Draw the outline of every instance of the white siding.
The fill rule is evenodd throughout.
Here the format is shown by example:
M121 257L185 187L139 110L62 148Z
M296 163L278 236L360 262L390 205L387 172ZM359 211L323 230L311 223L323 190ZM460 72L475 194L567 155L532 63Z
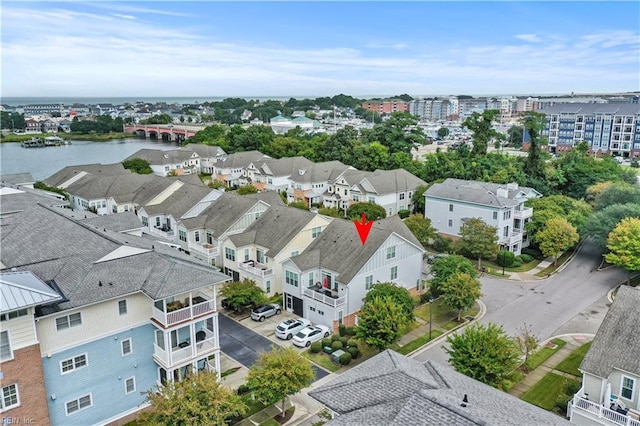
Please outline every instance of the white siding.
M152 315L152 308L153 302L143 294L140 293L119 298L78 309L63 311L56 314L40 318L36 324L36 328L41 345L41 351L43 355L47 353L54 353L103 336L130 327L148 322ZM68 328L58 331L56 327L56 318L81 311L82 324L77 326ZM127 314L120 316L118 308L118 300L127 299Z

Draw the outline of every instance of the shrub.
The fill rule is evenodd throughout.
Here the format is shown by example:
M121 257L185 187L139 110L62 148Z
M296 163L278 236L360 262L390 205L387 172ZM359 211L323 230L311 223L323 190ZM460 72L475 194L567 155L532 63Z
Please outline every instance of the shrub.
M348 336L355 336L356 334L356 328L354 327L345 327L345 334Z
M241 384L238 388L237 390L237 394L239 395L243 395L248 393L250 392L250 388L245 384Z
M360 352L358 348L356 347L349 347L348 349L348 353L351 355L352 359L356 359L360 356Z
M323 347L331 347L332 341L330 338L323 338L321 342Z
M334 342L340 340L340 336L336 334L333 334L331 337L331 341Z
M338 340L343 344L343 348L344 347L348 346L348 341L350 340L346 337L342 337Z
M347 346L351 348L356 348L358 347L357 342L355 339L351 339L347 342Z
M410 214L410 211L405 209L401 210L400 211L399 209L398 214L401 219L407 218Z
M452 240L448 238L437 235L434 239L433 247L436 251L441 252L449 252L451 249Z
M527 247L522 249L522 253L525 254L529 255L537 259L544 259L544 257L539 250L532 246Z
M533 261L534 259L534 257L528 254L527 254L524 253L519 256L521 259L523 263L528 263Z
M521 258L514 258L514 260L512 264L511 263L511 267L517 267L522 266L523 263Z
M334 341L331 346L332 350L335 351L343 348L343 345L341 341Z
M427 292L424 293L420 295L420 303L422 304L429 303L431 297L432 297L431 293L427 291Z
M514 264L515 259L515 255L513 252L507 251L500 251L497 255L497 263L499 266L510 267Z
M352 356L349 352L346 352L339 357L339 361L341 365L347 365L351 362Z
M310 349L312 353L317 353L321 352L322 348L322 342L318 341L314 342L311 343Z
M343 325L339 325L339 336L341 336L341 337L346 335L346 327Z

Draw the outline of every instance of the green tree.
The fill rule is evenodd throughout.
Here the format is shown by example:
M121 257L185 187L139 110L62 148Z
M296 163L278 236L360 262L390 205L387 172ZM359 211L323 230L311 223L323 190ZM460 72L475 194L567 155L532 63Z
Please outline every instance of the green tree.
M414 213L424 214L425 210L425 199L424 194L429 187L428 185L419 185L415 190L412 196L412 203L414 207Z
M526 200L525 206L534 208L531 220L526 224L526 228L530 233L534 241L538 232L543 230L547 221L552 218L557 217L562 217L566 219L580 232L592 213L591 207L585 201L577 200L567 196L561 195L554 195L546 197Z
M640 204L626 203L628 204L614 204L594 213L588 220L585 225L581 234L586 237L590 237L596 244L603 248L606 248L607 238L621 220L627 218L640 218Z
M441 286L451 277L457 274L465 274L473 278L477 278L477 271L473 264L465 257L458 255L452 255L435 259L431 265L430 272L433 277L429 282L430 293L434 297L439 297L442 293Z
M254 281L246 279L242 281L227 282L223 285L220 291L220 295L226 298L229 306L235 309L249 305L257 305L262 303L265 301L266 297L263 291L258 287Z
M510 146L517 148L520 148L522 145L524 134L524 128L521 126L511 126L507 131L507 140Z
M364 301L366 303L376 298L382 298L389 297L400 307L405 315L406 322L410 322L414 320L414 313L415 301L413 297L407 289L398 286L392 283L386 282L384 283L376 283L366 294Z
M614 229L609 236L607 243L607 248L611 251L605 255L605 260L610 263L622 267L628 271L628 284L630 285L631 276L632 272L640 270L640 218L625 218Z
M124 168L130 170L135 173L140 174L149 174L153 173L149 162L143 159L139 158L131 158L133 159L126 160L122 162Z
M386 349L400 337L401 330L408 324L406 313L402 307L390 296L373 298L364 304L358 316L358 325L356 330L357 336L369 345L381 350Z
M214 371L203 371L196 374L192 374L179 382L168 381L157 389L144 392L153 410L141 412L137 420L140 425L187 425L196 426L223 425L228 420L234 417L244 415L248 408L234 390L222 385L218 381L218 373Z
M300 201L295 201L288 204L288 206L304 210L308 210L309 209L307 204L305 201L299 200Z
M389 153L400 152L410 153L413 148L419 145L424 145L426 141L426 137L421 127L417 126L418 119L410 114L405 112L396 112L388 119L381 124L377 125L369 131L363 131L362 135L364 142L369 144L377 141L389 149Z
M25 119L23 114L4 111L0 111L0 120L1 128L3 129L20 130L25 129L26 125Z
M562 251L568 249L577 243L579 239L578 233L575 227L565 219L561 217L554 217L547 221L544 228L536 234L535 238L538 245L544 256L553 256L555 266L558 254Z
M293 348L284 348L273 345L271 352L263 352L251 368L247 377L247 385L257 400L265 404L270 404L278 400L282 400L282 416L285 416L284 404L287 397L310 385L315 378L315 373L310 363Z
M436 231L431 224L431 220L419 214L413 214L406 218L404 221L405 224L423 246L427 246L430 240L436 237Z
M525 369L530 356L536 351L539 346L539 342L540 340L539 336L534 333L531 328L531 325L527 325L525 321L522 327L517 330L517 334L514 339L514 343L519 350L524 356L524 361Z
M376 220L381 219L386 217L386 213L385 208L374 203L360 202L358 203L352 203L347 210L347 215L350 219L355 220L360 220L362 213L365 213L368 221Z
M254 186L250 184L246 185L244 185L239 187L237 191L238 195L241 195L254 194L258 192L258 189Z
M441 127L438 131L437 133L438 137L443 138L449 135L450 133L449 129L445 127Z
M492 323L488 325L475 324L466 328L462 333L446 337L450 347L445 349L449 356L449 361L457 371L490 386L499 387L516 367L519 360L519 354L514 342L505 332L501 326Z
M479 218L471 218L464 223L460 229L460 238L459 242L461 248L472 256L478 259L478 269L481 269L481 259L494 257L498 251L498 243L497 228L489 225Z
M631 203L640 204L640 186L636 185L632 185L624 182L619 182L610 185L595 197L595 210L601 210L613 204L622 204Z
M524 128L524 131L528 133L530 141L527 158L525 162L524 171L530 179L544 179L544 163L541 157L541 147L540 132L544 129L546 117L545 114L533 111L526 111L521 118L521 123Z
M498 110L484 110L482 113L474 112L461 124L471 131L473 135L473 148L471 152L472 156L484 156L487 152L488 144L492 139L500 137L502 135L494 129L493 125L500 113Z
M441 284L442 298L443 302L448 306L458 311L458 321L461 321L461 316L463 311L472 307L476 300L482 296L480 281L467 273L456 272Z
M169 124L173 122L173 118L168 114L161 114L152 116L147 119L143 120L140 121L140 124Z

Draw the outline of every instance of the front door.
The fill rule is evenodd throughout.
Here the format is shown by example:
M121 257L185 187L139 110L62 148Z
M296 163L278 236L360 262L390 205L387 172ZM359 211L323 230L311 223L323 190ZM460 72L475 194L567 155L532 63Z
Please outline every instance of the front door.
M289 312L293 312L293 297L289 294L285 293L285 309Z

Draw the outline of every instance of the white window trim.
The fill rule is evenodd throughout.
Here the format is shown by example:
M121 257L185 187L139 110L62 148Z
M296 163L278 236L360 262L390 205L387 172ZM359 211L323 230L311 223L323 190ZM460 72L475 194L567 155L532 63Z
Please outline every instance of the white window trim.
M19 407L21 404L19 391L19 387L18 383L11 383L11 384L4 386L3 385L0 389L0 412L2 412ZM16 393L17 403L9 406L5 406L4 403L4 389L15 385Z
M622 376L621 374L620 389L618 395L622 398L628 401L634 401L635 399L637 384L638 380L637 379L633 377L627 376L623 374ZM625 377L626 378L632 381L632 394L630 399L626 398L627 397L622 396L622 393L624 381Z
M128 304L126 299L123 299L118 301L118 310L119 316L122 316L128 314ZM120 305L123 301L124 303L124 312L121 312Z
M59 362L61 375L64 375L69 374L77 370L87 367L89 363L88 353L85 353L87 352L76 355L75 355L69 358L64 359ZM71 359L73 368L71 370L67 371L63 371L63 363L64 361L68 361ZM78 367L76 367L76 358L81 357L84 356L85 358L85 365Z
M7 339L9 347L10 356L8 358L4 359L2 359L2 362L9 361L14 359L14 352L12 347L11 340L10 330L2 330L1 333L7 332Z
M75 414L86 409L93 407L93 400L92 393L87 393L89 394L82 395L77 398L70 400L66 401L65 404L65 412L66 416L74 415ZM77 400L78 404L78 410L75 411L71 413L68 412L68 403L72 402ZM80 399L85 397L89 396L90 401L90 405L80 408Z
M74 327L83 325L82 324L82 317L81 312L76 312L54 318L54 323L56 330L56 331L60 331L68 329ZM70 316L76 314L80 315L80 322L81 323L72 325L71 323ZM63 328L58 328L58 325L57 320L61 318L67 318L67 326Z
M121 353L123 357L133 354L133 350L132 339L130 338L125 339L121 340ZM124 353L124 342L127 342L125 341L129 341L129 347L130 351L128 353Z
M136 390L136 385L135 376L133 376L126 378L124 381L125 394L128 395L135 392ZM133 380L133 388L131 391L127 391L127 383L129 380Z

